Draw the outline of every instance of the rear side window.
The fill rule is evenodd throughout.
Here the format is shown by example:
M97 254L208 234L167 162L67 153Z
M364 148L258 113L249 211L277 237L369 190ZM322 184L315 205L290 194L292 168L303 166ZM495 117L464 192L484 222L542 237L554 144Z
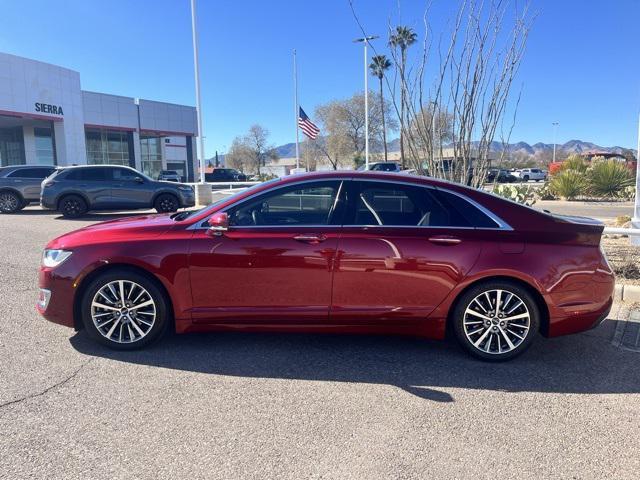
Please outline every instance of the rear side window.
M64 178L65 180L88 181L106 181L108 172L109 169L103 168L78 168L70 171Z
M378 182L357 182L355 197L352 201L354 212L353 225L362 226L396 226L467 227L471 226L467 219L455 210L442 203L436 195L434 190L418 186Z
M454 210L464 217L470 226L478 228L499 228L498 224L486 214L473 204L465 199L455 194L441 190L437 190L435 193L444 205L446 205L449 209Z
M44 179L53 173L55 169L49 168L36 167L30 168L19 169L12 172L6 178L19 178L40 179Z

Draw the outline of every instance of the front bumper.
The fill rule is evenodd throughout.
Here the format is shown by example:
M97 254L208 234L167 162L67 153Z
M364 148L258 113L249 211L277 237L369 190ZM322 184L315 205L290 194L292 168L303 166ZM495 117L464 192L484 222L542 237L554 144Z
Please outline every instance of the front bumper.
M56 274L55 270L45 267L40 267L38 283L40 290L40 295L36 305L36 309L43 317L49 321L69 327L74 328L74 315L73 308L74 298L76 291L74 279Z

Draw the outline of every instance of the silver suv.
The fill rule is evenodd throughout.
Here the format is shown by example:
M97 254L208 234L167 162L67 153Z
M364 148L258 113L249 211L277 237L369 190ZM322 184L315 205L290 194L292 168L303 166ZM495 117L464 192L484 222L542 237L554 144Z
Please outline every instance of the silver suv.
M195 197L193 189L189 186L173 182L156 181L129 167L109 165L93 165L91 166L78 166L59 169L56 173L42 182L40 201L42 207L60 211L65 217L74 218L81 216L90 210L122 210L155 208L159 213L174 212L179 208L195 206Z
M43 180L55 172L56 167L50 166L26 165L19 165L15 166L0 167L0 213L13 213L22 209L30 203L39 201L41 184Z

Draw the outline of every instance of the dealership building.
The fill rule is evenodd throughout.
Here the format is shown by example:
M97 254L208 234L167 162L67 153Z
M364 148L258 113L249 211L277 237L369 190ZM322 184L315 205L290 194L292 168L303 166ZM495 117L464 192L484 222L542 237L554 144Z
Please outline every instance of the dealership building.
M114 164L130 166L154 178L163 170L176 170L188 181L193 181L197 167L196 142L197 130L196 111L194 107L81 90L80 73L69 69L0 52L0 166L17 164L50 165Z

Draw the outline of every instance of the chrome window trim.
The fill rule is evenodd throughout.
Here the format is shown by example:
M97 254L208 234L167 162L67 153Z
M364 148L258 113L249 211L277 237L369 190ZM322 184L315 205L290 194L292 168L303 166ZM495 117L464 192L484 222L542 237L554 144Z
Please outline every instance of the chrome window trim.
M356 181L405 185L434 190L438 190L455 195L471 204L496 223L499 226L494 228L487 227L446 226L390 225L340 225L341 228L408 228L439 229L466 230L509 231L513 231L513 228L506 222L482 205L465 195L446 188L437 187L433 185L424 185L412 182L393 179L386 180L355 177L347 177L344 178L310 179L275 187L271 190L257 192L234 203L229 205L218 212L214 212L204 219L190 226L187 230L207 230L209 227L201 225L207 222L210 217L214 213L220 213L225 212L243 202L249 200L265 193L293 186L326 181L340 181L339 192L346 181ZM297 225L285 226L279 225L277 226L234 226L233 229L278 228L312 228L335 227L339 225Z

